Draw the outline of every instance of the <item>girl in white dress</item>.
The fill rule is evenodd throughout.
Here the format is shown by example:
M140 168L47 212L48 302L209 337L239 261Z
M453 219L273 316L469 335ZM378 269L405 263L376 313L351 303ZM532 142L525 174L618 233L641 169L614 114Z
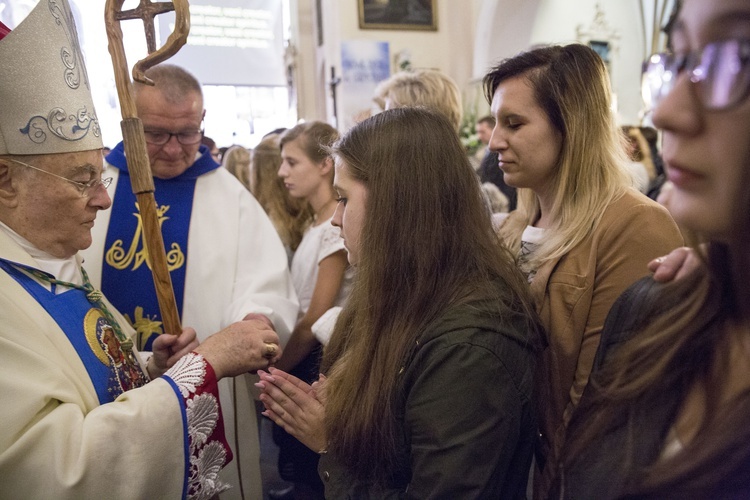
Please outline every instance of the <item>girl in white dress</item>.
M330 224L337 202L333 187L334 165L326 149L338 138L338 132L328 124L321 122L308 122L297 125L283 134L280 141L282 162L278 172L291 197L304 200L309 203L314 214L313 223L306 231L291 263L292 280L300 302L300 315L281 359L276 366L310 382L317 379L319 367L321 348L312 331L312 325L331 307L343 305L351 283L351 273L339 228ZM317 455L280 429L276 429L275 437L280 449L279 463L281 477L295 482L295 491L322 497L323 488L317 473Z

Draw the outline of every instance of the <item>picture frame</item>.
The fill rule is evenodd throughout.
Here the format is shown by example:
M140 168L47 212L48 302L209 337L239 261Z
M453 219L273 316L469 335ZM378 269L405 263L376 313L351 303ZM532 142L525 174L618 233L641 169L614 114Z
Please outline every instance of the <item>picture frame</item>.
M614 79L615 62L619 55L619 44L620 36L617 30L610 26L606 18L605 13L598 1L595 5L595 12L593 20L589 26L578 25L576 28L576 37L579 43L587 45L599 55L604 63L610 76L610 82Z
M437 31L437 0L358 0L359 22L360 29L396 30L410 30Z
M610 74L612 73L611 68L611 59L610 55L611 45L609 41L605 40L589 40L588 44L601 58Z

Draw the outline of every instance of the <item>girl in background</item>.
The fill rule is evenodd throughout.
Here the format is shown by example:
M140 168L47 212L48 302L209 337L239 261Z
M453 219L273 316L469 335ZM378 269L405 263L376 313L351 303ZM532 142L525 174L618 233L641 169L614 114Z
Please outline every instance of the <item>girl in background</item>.
M279 141L279 134L269 134L263 138L259 144L252 150L249 183L250 190L267 213L286 248L291 262L291 257L301 241L305 230L312 220L312 212L308 203L301 199L292 198L284 186L283 180L277 174L282 162Z
M236 177L246 188L250 189L250 152L244 147L235 145L230 147L222 156L222 166Z
M313 218L294 254L291 264L292 280L300 302L300 316L277 366L309 382L317 379L322 348L312 331L312 325L330 308L343 305L350 289L351 277L339 228L330 224L337 203L333 187L334 165L328 149L338 137L338 132L326 123L314 121L300 124L284 132L280 139L282 161L278 173L291 197L306 202L312 208ZM299 498L322 498L323 486L317 474L318 456L295 439L277 431L276 440L280 450L280 472L285 479L290 476L295 484L295 496Z

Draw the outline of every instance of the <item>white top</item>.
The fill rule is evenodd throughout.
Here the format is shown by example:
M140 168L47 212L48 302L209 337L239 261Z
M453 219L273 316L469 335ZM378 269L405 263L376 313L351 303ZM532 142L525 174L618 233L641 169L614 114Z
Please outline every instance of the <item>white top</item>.
M543 239L546 231L545 229L532 226L527 226L521 236L521 245L519 251L518 260L520 269L526 276L529 283L532 282L536 274L537 270L530 267L528 263L530 254L537 248Z
M304 316L310 305L318 275L320 261L337 252L345 249L340 233L340 228L333 226L330 218L317 225L310 226L306 231L300 244L295 252L291 266L292 281L300 303L299 319ZM334 305L339 307L343 304L351 289L353 270L348 265L342 283L335 301Z
M528 263L529 256L539 245L542 241L546 232L546 229L528 225L522 234L521 239L521 243L518 256L517 255L519 269L525 274L529 283L533 281L537 270L530 267ZM496 213L492 215L492 224L495 231L500 229L509 215L508 213Z
M648 190L650 183L648 172L645 166L642 162L635 162L631 161L626 163L626 169L630 175L633 187L643 194L648 194Z

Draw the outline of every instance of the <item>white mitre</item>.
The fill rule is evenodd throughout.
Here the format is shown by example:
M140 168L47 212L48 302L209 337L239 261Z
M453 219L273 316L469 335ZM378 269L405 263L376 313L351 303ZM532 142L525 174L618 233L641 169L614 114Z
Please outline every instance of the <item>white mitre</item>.
M31 155L85 151L102 148L101 134L90 91L88 78L70 6L66 0L41 0L24 21L0 41L0 60L2 64L0 75L0 154Z

